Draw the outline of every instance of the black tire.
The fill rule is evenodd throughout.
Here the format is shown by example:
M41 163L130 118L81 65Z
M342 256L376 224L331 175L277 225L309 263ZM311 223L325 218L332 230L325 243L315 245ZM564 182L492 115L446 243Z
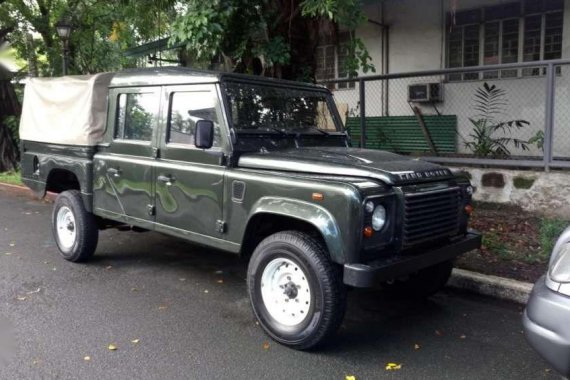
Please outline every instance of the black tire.
M321 242L305 233L294 231L286 231L274 234L263 240L256 248L249 263L248 272L248 291L253 310L260 324L269 336L280 343L295 349L304 350L316 347L332 336L340 326L344 317L346 302L346 290L342 280L340 268L330 260L327 250ZM288 326L281 323L270 314L264 302L261 287L262 278L265 268L282 259L286 259L293 263L293 268L301 269L300 273L306 275L306 283L310 290L310 296L306 295L310 301L304 320L293 326ZM297 301L297 288L293 286L295 290L295 297L289 301ZM298 284L299 292L303 290Z
M76 190L69 190L61 193L56 197L52 215L52 229L56 243L60 252L64 259L73 262L85 262L93 255L97 247L99 230L94 215L86 211L80 192ZM63 215L67 213L69 209L74 220L68 223L68 230L75 232L74 237L70 238L66 245L65 237L59 237L62 232L58 232L58 216L61 210ZM59 227L62 227L60 222Z
M426 298L440 291L446 284L450 278L453 267L453 261L449 260L423 269L415 273L409 275L407 279L403 280L397 279L390 283L386 283L382 286L389 294L397 297L416 298Z

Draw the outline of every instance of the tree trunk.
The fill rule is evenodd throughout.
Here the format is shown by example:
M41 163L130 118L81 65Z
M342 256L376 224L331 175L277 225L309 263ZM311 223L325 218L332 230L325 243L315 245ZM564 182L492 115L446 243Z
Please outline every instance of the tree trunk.
M18 147L7 124L7 118L10 116L18 116L20 113L20 105L13 86L11 82L11 74L0 65L0 172L15 170L17 169L19 152Z

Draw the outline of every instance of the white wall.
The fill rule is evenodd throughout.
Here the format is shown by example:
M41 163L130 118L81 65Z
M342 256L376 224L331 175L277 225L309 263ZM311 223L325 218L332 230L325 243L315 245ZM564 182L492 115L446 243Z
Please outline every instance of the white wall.
M446 60L445 53L445 17L450 8L450 0L389 0L384 3L384 21L389 27L389 73L397 73L444 68ZM531 78L502 79L488 82L506 91L509 105L505 111L504 120L523 119L532 123L517 136L521 139L528 139L544 128L545 92L545 77ZM386 90L386 84L379 81L366 83L366 116L393 115L413 115L407 100L407 88L410 83L419 83L444 81L444 77L420 77L390 81ZM444 83L444 102L436 106L444 114L454 114L458 116L458 148L461 153L469 153L464 144L464 138L468 138L473 128L468 118L476 116L473 110L475 92L485 81L472 81L466 82ZM557 76L556 85L556 104L554 142L554 156L570 157L570 66L562 68L562 75ZM382 37L381 28L375 25L368 24L356 32L367 46L378 72L382 70ZM359 97L358 84L354 90L337 90L334 95L338 102L347 103L349 108L356 110ZM570 58L570 0L566 0L563 39L563 58ZM511 2L511 0L462 0L457 2L458 10L468 9ZM365 9L373 20L382 20L381 8L379 4ZM541 151L535 147L530 153L511 148L512 154L533 155L542 155ZM434 114L435 110L430 106L421 108L425 114Z

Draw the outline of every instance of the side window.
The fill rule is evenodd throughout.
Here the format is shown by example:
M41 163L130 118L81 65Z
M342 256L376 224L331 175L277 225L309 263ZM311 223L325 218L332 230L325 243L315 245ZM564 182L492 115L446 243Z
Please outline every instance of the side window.
M118 106L115 133L115 138L120 139L142 141L151 141L153 132L156 122L160 99L157 93L124 93L118 95L117 104Z
M206 91L199 91L191 92L179 91L170 94L170 102L168 122L168 133L167 142L189 145L194 145L194 137L196 122L199 120L209 120L213 122L215 127L214 142L214 147L220 147L220 128L216 108L217 98L214 92Z

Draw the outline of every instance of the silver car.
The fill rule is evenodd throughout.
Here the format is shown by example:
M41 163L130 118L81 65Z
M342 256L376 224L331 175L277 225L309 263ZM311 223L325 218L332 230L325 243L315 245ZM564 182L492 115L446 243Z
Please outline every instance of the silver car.
M570 377L570 226L560 236L552 252L548 273L535 284L529 299L523 318L526 338L532 347L542 356L558 371L565 376Z

